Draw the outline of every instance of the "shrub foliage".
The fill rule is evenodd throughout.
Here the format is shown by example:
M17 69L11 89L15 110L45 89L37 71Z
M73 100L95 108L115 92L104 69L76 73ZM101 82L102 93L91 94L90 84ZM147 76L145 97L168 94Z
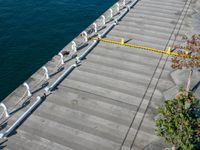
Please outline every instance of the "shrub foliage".
M185 91L180 91L178 95L174 99L165 101L164 105L160 107L159 106L158 112L159 110L159 116L157 120L156 121L156 134L159 136L164 138L166 142L171 144L184 150L192 150L196 149L196 145L200 142L200 118L198 114L200 109L200 105L199 100L197 100L193 94Z

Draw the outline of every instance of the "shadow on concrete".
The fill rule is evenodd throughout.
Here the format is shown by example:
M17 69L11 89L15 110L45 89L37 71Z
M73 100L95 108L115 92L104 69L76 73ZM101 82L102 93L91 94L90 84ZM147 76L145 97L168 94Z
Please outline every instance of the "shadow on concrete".
M104 26L100 28L99 27L98 32L101 31L107 27L105 26Z
M159 140L154 142L153 142L148 145L143 149L146 150L162 150L166 148L170 147L172 146L165 143L161 140Z
M49 81L48 83L47 81L41 85L41 87L32 92L32 94L36 93L42 89L49 85Z
M195 93L197 89L198 89L200 85L200 81L192 88L192 92L194 92Z
M4 121L0 124L0 128L1 130L5 128L6 128L7 124L7 123L8 122Z
M0 142L0 150L5 149L3 148L7 147L7 145L3 145L9 140L7 139L6 139Z
M13 136L17 134L17 132L18 131L14 130L7 136L9 137Z
M82 45L78 46L77 50L79 51L88 46L88 43L83 43L85 44L80 44Z
M72 57L64 61L64 63L66 63L70 61L76 57L77 55L78 54L74 54L73 56L72 54Z
M125 43L127 43L131 41L133 39L129 39L124 42Z
M24 108L30 104L30 100L25 100L27 101L23 102L23 104L18 108L14 110L9 114L12 115Z
M38 106L34 108L31 112L32 113L29 113L19 125L6 137L10 137L18 133L16 132L18 131L16 131L18 127L22 125L31 114L46 100L46 97L49 95L46 95L41 97L42 99L41 103L37 105Z
M48 76L52 77L57 74L64 70L64 67L62 67L58 68L58 70L54 73L53 73L50 75Z
M70 75L70 73L76 68L74 68L68 72L63 78L63 79L59 81L52 91L54 91L58 90L58 86L64 79ZM82 64L78 65L79 66Z

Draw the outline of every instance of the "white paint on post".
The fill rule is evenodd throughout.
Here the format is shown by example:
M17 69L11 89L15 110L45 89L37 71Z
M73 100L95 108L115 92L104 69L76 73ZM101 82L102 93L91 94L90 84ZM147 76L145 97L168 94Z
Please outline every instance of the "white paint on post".
M126 0L123 0L123 6L127 5L126 4Z
M95 40L94 41L83 54L80 54L82 55L78 58L81 60L83 60L93 48L97 45L99 41ZM115 22L109 26L108 27L102 34L98 34L98 38L101 38L105 36L116 24ZM121 15L120 19L122 17ZM125 11L124 13L126 13ZM123 13L122 15L124 15Z
M57 54L60 56L60 61L62 66L64 63L64 57L62 53Z
M47 80L49 79L49 75L48 70L44 65L42 68L45 72L45 76Z
M77 66L78 65L74 64L72 65L67 69L63 72L63 74L59 77L58 78L50 87L46 87L45 90L45 91L49 93L50 92L65 78L67 74L69 74L73 69L77 67Z
M25 82L25 83L22 84L26 87L27 91L28 95L27 93L28 97L32 96L29 85Z
M115 25L118 25L118 21L119 20L115 19L114 20Z
M109 9L110 13L110 16L112 19L113 15L113 10L111 9Z
M42 98L38 96L37 97L37 98L35 102L20 116L16 121L16 122L13 123L5 132L1 132L0 134L0 138L4 138L11 134L11 132L13 132L22 122L38 105L42 102Z
M104 15L101 16L102 20L102 24L105 25L106 23L105 19L106 19Z
M126 6L126 7L128 10L129 12L131 8L130 6Z
M85 42L88 42L88 35L86 31L84 31L83 30L82 35L85 40Z
M94 28L94 32L97 33L97 24L95 23L93 23Z
M76 62L76 66L80 65L81 62L80 57L77 56L76 59L75 64Z
M49 87L45 87L44 91L45 89L45 92L50 92L50 91Z
M0 103L0 105L3 109L4 113L7 119L9 116L10 116L7 108L4 103Z
M76 52L77 54L77 46L75 42L74 41L70 42L72 43L72 46L71 47L75 54Z
M117 12L121 11L120 10L120 6L119 3L116 3L117 8Z

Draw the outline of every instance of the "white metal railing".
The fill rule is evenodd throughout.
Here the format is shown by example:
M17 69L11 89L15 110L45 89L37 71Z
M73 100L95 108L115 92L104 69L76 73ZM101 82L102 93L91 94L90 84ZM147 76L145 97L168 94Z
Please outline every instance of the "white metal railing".
M33 105L30 106L27 111L26 111L12 124L8 129L3 132L0 132L0 138L3 138L8 136L11 132L17 128L28 115L42 102L42 98L38 96L36 100L33 104Z
M98 35L98 37L104 37L113 27L117 25L118 21L120 21L137 2L138 0L131 1L132 0L121 0L115 4L109 9L99 18L85 30L76 38L69 44L71 48L68 49L67 57L69 56L73 59L74 57L75 63L73 64L68 68L64 70L61 74L52 84L47 87L45 87L45 92L50 92L70 73L77 67L81 64L81 62L88 54L98 43L100 41L95 41L88 43L90 44L83 53L79 56L78 55L78 46L89 42L88 39L94 35ZM37 97L35 102L29 107L27 111L22 114L23 115L19 117L14 124L10 126L7 130L1 133L0 134L0 138L8 136L31 112L34 109L42 102L42 98L41 97ZM54 65L57 71L61 64L62 67L65 63L65 56L63 55L64 51L62 51L58 53L59 61L58 65ZM27 94L27 97L30 97L34 94L31 92L31 88L28 83L25 82L23 85L26 89L25 94L24 93L22 100ZM9 108L2 102L0 105L3 109L3 114L4 114L6 118L10 117ZM42 68L44 72L45 81L51 79L50 73L47 67L43 66ZM102 28L105 27L105 29L103 29L101 33L98 33L101 28ZM76 39L82 39L81 43L76 42L79 41Z

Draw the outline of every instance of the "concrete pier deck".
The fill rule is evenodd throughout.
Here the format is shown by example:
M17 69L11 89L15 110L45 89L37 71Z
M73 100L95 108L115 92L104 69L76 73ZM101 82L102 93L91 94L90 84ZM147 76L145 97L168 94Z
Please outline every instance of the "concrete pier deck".
M156 115L156 107L163 102L164 98L163 93L174 86L174 82L171 78L170 74L172 70L168 61L169 56L142 50L122 46L99 42L86 57L82 62L80 66L76 68L60 82L56 89L51 92L43 101L17 129L9 135L7 139L2 142L0 147L6 150L134 150L151 149L151 144L161 140L154 134L154 119ZM106 36L106 38L120 41L122 37L130 43L162 49L173 46L176 34L185 34L185 28L181 31L182 22L188 11L191 0L140 0L130 10ZM35 88L32 97L28 99L28 104L23 107L19 107L23 102L16 103L24 91L24 87L21 86L5 99L5 104L10 107L17 105L10 117L4 121L4 125L9 127L33 104L37 96L42 96L44 92L44 88ZM59 61L60 57L57 56L45 65L53 74L46 84L51 85L70 65L74 64L74 59L70 60L64 64L64 70L59 71L55 71L53 66ZM43 73L40 69L29 81L30 88L43 77ZM80 56L89 46L93 41L89 41L87 45L79 51ZM64 50L69 49L70 45L64 48ZM98 32L102 32L106 29L104 29ZM111 24L108 21L107 25Z

